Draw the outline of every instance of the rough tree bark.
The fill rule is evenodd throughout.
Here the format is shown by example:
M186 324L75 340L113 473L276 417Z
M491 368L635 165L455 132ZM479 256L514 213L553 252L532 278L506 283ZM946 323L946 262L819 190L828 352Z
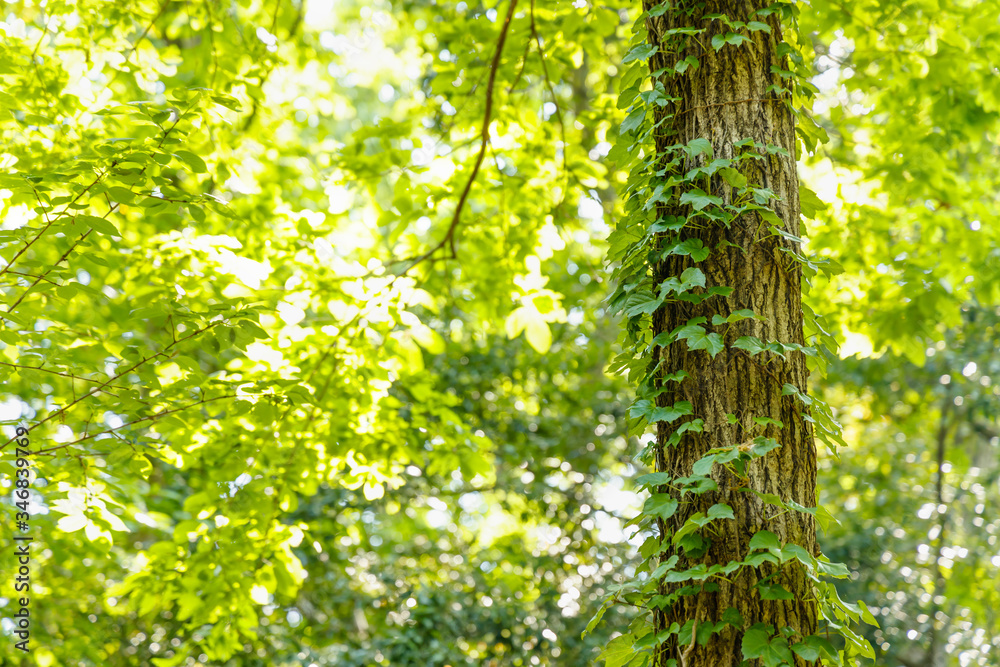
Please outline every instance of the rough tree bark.
M690 376L658 397L660 407L689 400L695 417L704 419L704 433L686 433L677 447L665 446L673 428L665 422L658 423L656 469L679 477L691 474L693 464L711 448L739 445L761 435L777 439L781 446L751 464L743 480L716 465L711 473L719 489L699 496L685 495L680 510L661 527L661 534L675 532L691 514L721 502L731 506L736 520L716 522L707 556L697 561L685 560L682 550L670 548L662 557L681 556L679 567L744 560L750 538L761 528L775 533L784 543L793 542L818 556L814 518L802 512L783 512L738 488L745 487L815 507L816 455L813 432L794 396L781 394L785 383L805 392L808 374L805 356L798 351L768 364L730 346L738 336L751 335L763 341L804 344L800 265L780 248L798 251L797 242L771 234L756 213L738 218L731 226L709 225L685 232L701 240L713 252L699 264L708 284L735 288L728 298L711 298L699 304L672 302L660 308L653 316L654 335L672 330L696 317L727 316L737 309L751 309L763 319L738 322L725 335L726 349L712 359L705 350L689 350L682 341L657 350L663 375L684 369ZM681 100L657 112L656 122L673 113L657 139L657 152L663 154L667 146L705 137L712 143L715 158L737 158L734 143L747 138L784 149L788 155L769 155L744 172L750 183L773 190L779 200L769 203L789 234L799 236L799 205L794 116L782 94L768 87L788 85L771 68L790 69L777 50L783 36L777 15L761 17L751 15L768 4L757 0L674 0L664 15L646 19L648 41L659 49L649 61L652 73L693 54L700 62L682 75L662 77L667 95ZM718 621L729 607L738 610L748 626L757 623L793 628L800 637L816 632L817 614L811 583L798 565L785 567L777 582L794 595L792 600L763 601L753 586L774 570L745 567L715 591L681 597L676 603L655 613L656 633L693 618L699 622ZM681 667L735 667L742 662L742 632L731 627L711 637L706 646L666 642L657 650L655 666L664 667L673 659ZM713 36L732 32L721 20L704 18L714 12L738 21L765 21L772 30L749 32L750 41L716 50L710 46ZM690 257L672 255L656 265L656 284L693 266ZM706 33L682 39L683 47L667 46L667 29L691 26L706 28ZM729 203L733 189L714 176L711 191ZM659 216L686 215L690 209L660 207ZM778 419L784 426L755 426L754 418ZM709 161L704 154L684 165L680 173ZM646 11L662 3L657 0L643 0ZM735 415L736 425L728 423L727 415ZM663 584L663 594L677 589ZM797 665L809 664L796 656Z

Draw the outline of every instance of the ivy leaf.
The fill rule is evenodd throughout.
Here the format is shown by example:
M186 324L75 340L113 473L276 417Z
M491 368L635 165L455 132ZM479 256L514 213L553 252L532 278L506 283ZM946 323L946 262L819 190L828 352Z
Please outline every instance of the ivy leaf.
M738 322L747 319L752 319L757 318L753 310L748 309L743 309L732 312L729 316L725 317L718 315L713 315L712 324L717 326L722 324ZM737 341L750 337L742 337ZM734 344L734 347L739 347Z
M674 499L668 494L661 493L653 495L645 501L642 514L658 517L665 520L670 518L676 511L679 505L678 501Z
M688 477L677 478L673 481L677 485L684 488L683 493L701 494L718 489L718 485L714 480L703 475L696 475Z
M808 188L800 185L799 191L800 205L802 215L808 218L815 218L816 214L826 209L828 205L821 200L815 192Z
M704 273L698 267L690 267L681 274L681 280L683 283L701 287L705 287L706 279Z
M689 156L693 158L704 153L708 155L710 159L713 154L713 148L711 143L708 139L702 138L697 138L690 141L685 147L685 151Z
M680 200L680 204L689 204L693 206L694 210L699 211L710 205L722 206L724 202L720 197L708 194L699 189L695 189L690 192L686 192L681 195Z
M706 349L713 358L726 347L718 333L707 333L703 327L697 326L692 327L686 327L678 333L677 338L686 340L690 350Z
M680 424L674 434L680 435L688 431L699 432L703 432L704 420L700 419L696 419Z
M633 418L646 418L648 419L654 408L653 402L648 399L642 399L637 401L629 408L629 415Z
M690 67L698 68L699 62L697 58L693 56L688 56L684 59L679 61L675 64L674 69L677 73L682 74ZM664 3L658 6L668 5L670 3Z
M635 656L633 645L635 640L635 636L631 634L623 634L611 640L607 647L599 654L598 659L606 661L605 667L622 667L632 660Z
M695 476L702 476L710 474L711 471L716 461L716 457L713 455L708 455L698 460L693 466L692 471Z
M871 612L866 604L863 600L858 600L858 604L861 609L861 618L864 622L877 628L880 627L877 620Z
M741 349L747 352L752 356L754 356L764 351L765 347L761 341L755 337L751 336L742 336L735 341L731 346L737 349Z
M663 299L656 296L648 292L642 291L633 294L626 303L625 313L629 318L644 314L652 314L663 303Z
M817 564L817 568L820 573L826 575L836 578L846 578L850 576L850 570L842 563L835 563L818 560Z
M658 407L653 410L649 420L650 424L663 421L669 423L675 421L681 417L692 414L693 407L691 403L686 401L681 401L669 407Z
M780 559L784 562L795 559L808 567L815 569L816 559L805 549L799 545L793 543L789 543L782 548L780 552Z
M676 555L674 555L662 562L661 562L651 574L650 578L655 580L660 578L675 567L680 558ZM658 551L662 552L666 548L661 546Z
M766 530L760 530L751 539L749 545L749 550L753 551L761 549L768 550L780 550L781 545L776 535Z
M622 60L622 64L627 64L634 61L647 61L653 54L657 52L657 47L644 42L643 44L638 45L629 51Z
M771 27L767 24L762 22L756 21L751 21L747 23L747 28L752 31L763 31L769 34L772 32Z
M643 106L632 111L622 122L620 128L620 134L623 135L633 132L641 126L645 119L646 111Z
M726 44L730 44L738 46L744 42L749 41L749 37L731 32L724 35L718 34L713 37L711 41L712 47L717 51L721 50Z
M742 652L745 659L761 658L768 649L772 627L758 623L753 626L744 633L742 644Z
M705 247L701 239L690 238L675 244L664 251L663 256L674 255L690 255L695 262L703 261L710 254L710 250Z
M771 637L773 626L757 623L745 632L741 646L744 659L759 659L764 667L781 667L788 664L793 664L794 658L785 637Z
M707 513L707 517L712 520L727 518L728 519L734 519L733 509L728 504L720 503L712 506Z
M657 221L651 226L649 231L652 233L658 233L668 231L677 231L683 228L687 221L686 218L675 216L668 216Z
M650 17L654 17L661 16L667 12L672 6L669 2L664 2L649 10L648 14Z
M670 482L672 478L670 474L665 472L657 472L641 475L635 479L635 484L641 487L645 487L658 486Z
M762 600L785 600L794 599L794 595L781 586L776 584L771 584L759 583L757 586Z
M813 661L823 658L836 664L838 652L834 645L822 636L816 635L812 635L804 638L802 642L791 645L791 650L807 661Z
M720 174L725 181L731 186L735 188L745 188L748 182L746 177L734 168L728 167L720 170Z

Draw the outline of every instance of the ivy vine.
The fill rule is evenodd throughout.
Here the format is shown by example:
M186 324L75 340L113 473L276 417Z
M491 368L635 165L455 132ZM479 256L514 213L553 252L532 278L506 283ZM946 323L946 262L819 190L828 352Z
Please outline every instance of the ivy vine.
M826 136L806 112L814 92L795 28L797 7L782 1L753 12L747 22L719 13L700 14L679 2L648 5L636 21L621 80L618 107L626 112L611 158L629 175L622 192L626 214L611 233L609 257L617 284L609 306L623 317L622 351L610 370L625 373L639 390L629 413L631 431L642 434L652 425L662 435L637 454L637 461L658 471L637 477L635 485L651 493L640 513L629 523L650 534L639 550L646 565L634 579L619 586L587 627L593 629L611 604L633 605L642 612L628 629L610 643L601 656L609 666L654 664L658 667L685 667L695 647L730 627L742 634L742 659L766 667L811 663L845 665L860 657L875 658L869 643L850 627L861 621L878 625L865 606L841 601L831 580L850 577L847 568L761 527L749 540L744 558L720 564L703 560L721 522L734 520L733 506L723 501L689 515L678 528L668 523L680 506L716 489L719 470L746 482L748 466L780 447L781 420L749 414L727 414L728 424L740 426L747 439L734 445L708 449L687 475L679 476L662 468L662 447L678 447L685 435L704 432L705 420L689 401L665 401L682 382L695 381L686 370L666 372L660 350L683 343L689 351L702 350L712 359L728 348L756 364L780 385L782 400L791 400L817 437L834 451L844 443L829 405L784 378L779 369L793 355L804 355L811 371L822 372L837 344L814 312L803 307L806 344L738 334L737 323L764 316L732 302L719 315L692 318L668 331L654 332L656 313L683 305L730 299L732 286L712 285L699 265L721 248L707 246L697 231L754 220L753 243L773 242L787 271L801 270L806 289L817 272L837 273L838 265L800 253L801 239L787 231L772 206L780 197L759 182L760 165L777 158L792 158L784 147L745 138L732 143L731 158L716 157L708 136L671 144L676 120L693 109L677 111L679 98L670 96L664 83L702 65L689 46L695 42L702 51L740 48L760 32L772 35L773 25L783 27L775 51L787 68L775 72L782 83L767 88L768 99L733 100L783 105L795 115L797 134L808 151ZM749 622L733 607L714 620L699 619L697 612L685 622L658 628L653 615L685 596L708 594L746 568L755 568L759 600L789 600L795 597L780 583L788 567L800 568L810 580L815 597L801 603L815 606L821 621L818 633L804 636L795 628ZM754 495L778 515L794 511L811 515L822 524L835 519L825 510L751 488L748 482L737 491ZM653 20L669 12L689 17L692 25L668 28L651 41L649 31L666 23ZM686 268L677 275L663 275L666 258L684 256ZM723 25L703 44L708 23L719 21ZM806 207L818 199L803 187L799 195ZM664 645L672 647L669 660L662 658ZM653 60L675 62L670 66L654 66Z

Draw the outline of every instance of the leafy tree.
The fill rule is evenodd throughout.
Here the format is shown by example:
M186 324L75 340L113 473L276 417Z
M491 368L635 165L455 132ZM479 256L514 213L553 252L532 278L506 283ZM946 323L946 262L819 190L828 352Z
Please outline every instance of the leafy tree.
M802 265L816 266L801 255L795 112L813 93L802 77L795 33L779 21L791 19L790 6L723 3L645 4L644 21L624 62L638 62L623 76L621 105L629 104L621 129L620 154L631 155L652 143L634 162L626 190L626 212L610 241L619 286L611 300L627 317L625 350L617 363L639 381L638 399L629 413L640 425L656 425L656 441L639 456L656 471L637 480L652 491L639 519L656 523L657 535L643 545L642 555L659 557L649 581L640 589L653 613L652 623L620 638L623 650L649 648L656 666L739 665L752 658L766 665L815 663L820 656L836 661L837 648L817 632L820 615L832 622L836 613L852 614L820 577L840 572L817 558L814 424L825 441L840 440L827 406L807 396L807 358L819 356L816 347L805 345L801 295ZM870 655L871 649L849 629L842 630L851 650ZM640 71L648 60L650 86Z
M891 665L992 664L1000 637L996 624L997 386L997 187L996 2L642 3L295 0L72 2L14 0L0 18L0 417L4 430L0 485L14 493L18 425L31 441L29 528L16 525L17 494L8 494L0 536L32 535L31 654L14 648L10 550L0 559L3 665L565 665L855 664L865 654Z

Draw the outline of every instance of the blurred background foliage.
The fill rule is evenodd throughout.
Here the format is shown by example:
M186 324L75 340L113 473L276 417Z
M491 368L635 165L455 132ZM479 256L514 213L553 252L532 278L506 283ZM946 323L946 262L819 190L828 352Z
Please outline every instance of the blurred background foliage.
M620 2L353 2L349 0L4 2L0 33L2 92L0 412L7 441L17 423L30 424L37 476L34 486L33 654L22 657L4 637L4 665L587 665L627 619L629 607L613 604L592 634L580 634L617 585L632 578L639 535L626 525L644 500L630 489L641 435L624 432L631 387L605 370L616 348L617 324L606 316L605 236L618 215L620 175L607 155L622 115L617 106L620 60L639 4ZM806 302L842 344L841 356L812 381L837 409L850 447L821 456L820 501L840 520L820 537L827 554L856 572L841 597L865 600L882 625L868 633L884 665L1000 665L1000 511L1000 230L997 226L1000 6L995 2L820 0L800 6L800 29L814 45L818 103L812 112L828 136L801 135L802 180L819 196L804 207L809 250L843 265L844 273L812 282ZM9 441L0 460L0 482L9 488L13 466ZM3 615L13 613L13 591L2 590ZM0 575L9 582L13 560L2 558Z

